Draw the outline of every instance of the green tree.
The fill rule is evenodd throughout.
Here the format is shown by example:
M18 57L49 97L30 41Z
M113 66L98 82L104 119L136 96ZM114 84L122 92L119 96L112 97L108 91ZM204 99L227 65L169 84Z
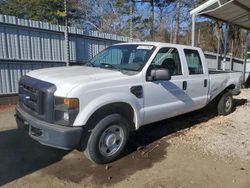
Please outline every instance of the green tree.
M0 1L0 13L3 14L16 16L22 18L35 20L42 21L46 21L53 24L63 24L64 16L64 1L62 0L2 0L4 1ZM77 0L70 0L68 4L69 4L69 19L72 20L73 18L74 12L76 11L75 2Z

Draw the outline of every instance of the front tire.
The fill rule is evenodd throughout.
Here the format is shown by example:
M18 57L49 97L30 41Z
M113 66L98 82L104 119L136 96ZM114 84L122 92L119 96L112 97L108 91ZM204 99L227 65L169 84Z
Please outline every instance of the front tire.
M219 100L217 105L218 115L223 115L225 116L229 114L233 111L233 100L232 95L231 93L227 91L227 92L224 93Z
M89 139L88 142L86 150L84 152L86 157L92 161L99 164L105 164L114 161L121 154L125 147L127 143L129 135L129 124L127 120L119 114L112 114L105 117L98 122L93 129Z

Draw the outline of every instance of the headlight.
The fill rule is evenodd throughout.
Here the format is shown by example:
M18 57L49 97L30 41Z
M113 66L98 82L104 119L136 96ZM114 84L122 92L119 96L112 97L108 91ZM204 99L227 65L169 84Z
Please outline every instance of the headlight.
M79 111L79 100L76 98L67 98L55 97L54 108L54 122L59 124L68 126L72 125Z

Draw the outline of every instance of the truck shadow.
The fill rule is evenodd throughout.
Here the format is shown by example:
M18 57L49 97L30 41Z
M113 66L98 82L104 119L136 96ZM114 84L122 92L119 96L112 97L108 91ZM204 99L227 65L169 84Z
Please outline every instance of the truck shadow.
M26 134L16 129L9 130L0 132L0 159L1 163L0 168L0 186L11 182L39 170L39 174L58 178L61 181L77 183L85 182L83 180L90 177L92 183L98 185L112 185L127 178L138 171L150 168L156 163L166 158L168 154L168 148L169 144L167 139L160 139L167 136L171 137L181 134L183 134L181 130L194 126L202 122L205 122L216 116L215 108L212 104L203 109L193 112L151 124L143 127L134 133L131 137L125 152L118 160L106 166L100 165L94 165L85 158L81 152L74 151L67 155L71 151L64 151L44 146L33 140ZM237 107L245 104L247 100L243 99L235 99L234 102Z
M50 165L56 162L61 160L63 156L67 154L67 151L59 150L52 148L44 146L33 140L29 136L23 132L16 129L13 129L0 132L0 159L1 163L0 168L0 186L10 182L33 172Z
M182 115L175 117L171 118L144 126L137 131L133 134L130 140L129 146L127 153L130 153L141 148L146 146L164 137L169 135L174 136L179 134L183 134L180 131L191 127L203 122L207 122L208 120L213 118L218 115L216 111L216 106L213 104L209 104L209 105L202 109ZM245 99L234 99L234 103L235 107L233 111L239 106L245 105L244 104L248 101Z

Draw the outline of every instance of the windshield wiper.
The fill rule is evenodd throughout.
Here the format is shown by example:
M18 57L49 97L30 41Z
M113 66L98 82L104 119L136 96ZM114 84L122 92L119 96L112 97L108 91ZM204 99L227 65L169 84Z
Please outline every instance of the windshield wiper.
M122 70L115 66L111 64L105 63L103 63L99 64L105 67L103 68L113 68L121 72L122 72Z
M83 65L88 66L96 67L96 65L90 61L87 62Z

